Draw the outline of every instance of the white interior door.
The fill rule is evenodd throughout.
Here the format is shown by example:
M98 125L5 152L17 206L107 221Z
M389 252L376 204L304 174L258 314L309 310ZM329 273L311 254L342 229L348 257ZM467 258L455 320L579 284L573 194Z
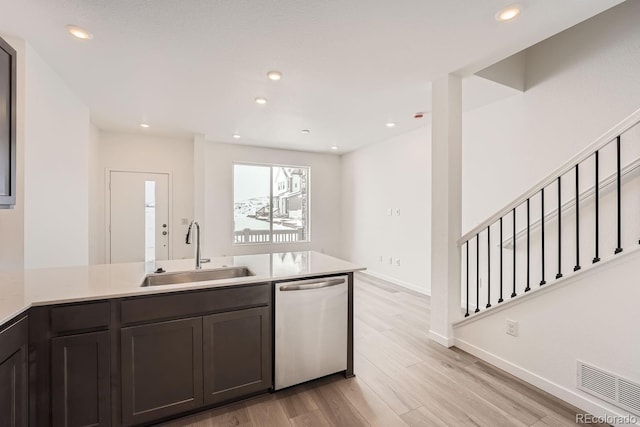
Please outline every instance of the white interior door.
M150 259L163 260L169 259L170 230L169 223L169 174L153 173L110 171L109 176L109 195L110 199L109 216L110 263L149 261Z

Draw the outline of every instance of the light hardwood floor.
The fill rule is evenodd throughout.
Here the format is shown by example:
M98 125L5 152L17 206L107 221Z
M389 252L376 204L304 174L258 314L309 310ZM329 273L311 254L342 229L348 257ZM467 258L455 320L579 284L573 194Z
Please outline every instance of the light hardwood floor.
M225 407L166 423L165 427L196 426L200 427L219 426L301 427L330 426L346 427L367 426L391 427L396 426L533 426L538 427L573 426L578 409L456 348L447 349L428 340L430 306L429 298L382 281L356 274L355 289L355 378L347 379L337 375Z

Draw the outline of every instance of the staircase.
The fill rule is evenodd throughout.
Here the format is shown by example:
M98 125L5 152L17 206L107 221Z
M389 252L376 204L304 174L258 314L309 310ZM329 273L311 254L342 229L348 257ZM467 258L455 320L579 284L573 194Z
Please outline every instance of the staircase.
M464 318L453 325L454 345L575 406L604 424L621 425L640 425L640 336L636 327L640 295L640 112L639 109L511 203L461 237L458 242L462 258L461 305Z
M640 235L640 109L617 125L524 194L461 237L458 242L462 252L462 291L464 316L469 317L521 297L533 291L559 282L584 269L595 267L600 263L638 246Z

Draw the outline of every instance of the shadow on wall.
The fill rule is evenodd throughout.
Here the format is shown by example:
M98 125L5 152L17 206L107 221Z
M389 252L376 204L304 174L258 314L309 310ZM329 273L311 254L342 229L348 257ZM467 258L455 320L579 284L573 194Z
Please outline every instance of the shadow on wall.
M640 2L634 1L627 1L607 11L537 44L527 50L525 91L530 89L565 71L579 67L584 67L585 62L599 62L606 63L608 56L619 56L618 51L636 50L640 56L640 27L637 23L637 18L640 14Z

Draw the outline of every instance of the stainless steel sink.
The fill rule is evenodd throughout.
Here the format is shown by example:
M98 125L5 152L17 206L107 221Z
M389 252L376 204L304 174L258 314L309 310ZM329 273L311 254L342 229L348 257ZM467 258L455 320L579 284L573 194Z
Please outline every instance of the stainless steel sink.
M244 277L256 275L246 267L224 267L215 269L170 273L165 273L153 274L146 277L141 286L143 287L152 286L179 284L204 281L208 281Z

